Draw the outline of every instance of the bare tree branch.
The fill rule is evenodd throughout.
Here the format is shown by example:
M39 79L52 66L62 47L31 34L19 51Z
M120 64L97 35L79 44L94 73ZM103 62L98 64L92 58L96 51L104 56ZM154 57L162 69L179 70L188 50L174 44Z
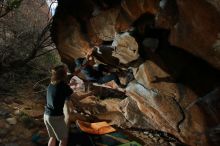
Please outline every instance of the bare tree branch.
M27 63L36 57L38 52L41 50L42 50L47 47L53 44L53 43L50 36L50 29L52 24L52 20L50 20L46 27L43 29L41 33L38 37L36 43L29 56L25 59L22 61L26 64Z
M17 8L18 8L18 4L19 4L24 0L20 0L16 1L16 2L15 4L13 0L12 2L5 0L6 1L2 0L0 2L1 7L0 5L0 18L4 17L5 16L10 12Z
M7 15L11 10L8 10L3 13L0 13L0 18L1 18Z
M38 54L40 55L35 56L35 58L42 56L50 52L55 50L55 48L50 50L43 52L45 53Z
M2 27L0 34L0 39L1 39L5 42L4 44L0 44L0 47L3 48L0 53L0 71L9 69L16 69L26 65L28 63L34 59L44 55L51 52L55 50L55 46L52 40L50 35L50 31L52 23L52 19L49 20L46 25L41 31L39 34L39 31L45 23L45 21L37 28L29 27L33 24L25 26L26 29L20 28L24 26L20 25L14 24L14 19L13 18L11 22L10 21L11 17L19 17L24 15L20 14L20 8L17 14L17 12L16 11L15 15L9 15L9 17L4 17L7 19L0 19L0 20L5 22L1 24L5 27ZM12 2L14 1L17 3L5 3L10 1L8 0L0 0L0 17L6 15L15 9L20 5L19 1L21 2L24 0L12 0ZM27 9L27 2L30 0L26 0L21 4L26 7L20 7L22 12L23 8ZM26 17L24 20L20 19L22 23L26 21ZM40 18L37 17L37 19L33 18L32 17L33 21L35 21ZM34 17L35 16L31 13L27 15L30 15ZM28 22L23 23L27 25ZM17 31L17 26L19 29L19 31ZM18 50L25 50L20 52ZM13 24L14 25L7 25L9 24ZM45 19L47 19L45 14ZM10 22L10 23L7 23L6 21ZM6 31L3 30L6 29Z

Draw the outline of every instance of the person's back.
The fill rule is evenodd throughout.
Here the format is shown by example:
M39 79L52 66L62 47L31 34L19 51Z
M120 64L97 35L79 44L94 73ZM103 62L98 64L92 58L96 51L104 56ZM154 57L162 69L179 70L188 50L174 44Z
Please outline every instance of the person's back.
M52 116L62 116L63 114L63 108L65 100L67 100L69 96L70 94L71 96L72 91L67 84L63 81L60 82L56 84L49 84L47 91L47 103L45 111L45 114Z
M47 103L45 107L44 120L50 139L49 138L48 146L55 146L56 144L56 139L59 140L60 144L58 145L62 146L66 146L67 144L68 130L67 125L64 120L64 116L63 109L65 101L69 99L69 98L73 92L66 82L65 81L67 74L66 70L64 66L56 66L52 71L51 83L49 85L47 91L47 98L46 96Z

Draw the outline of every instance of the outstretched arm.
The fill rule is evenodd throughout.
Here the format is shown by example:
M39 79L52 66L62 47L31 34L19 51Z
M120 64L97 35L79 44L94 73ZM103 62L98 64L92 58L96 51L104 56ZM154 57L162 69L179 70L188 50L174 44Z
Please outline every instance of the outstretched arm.
M65 120L64 118L66 125L67 123L68 128L69 127L70 121L70 115L73 105L72 107L72 102L69 100L65 100L64 107L63 111L64 109Z

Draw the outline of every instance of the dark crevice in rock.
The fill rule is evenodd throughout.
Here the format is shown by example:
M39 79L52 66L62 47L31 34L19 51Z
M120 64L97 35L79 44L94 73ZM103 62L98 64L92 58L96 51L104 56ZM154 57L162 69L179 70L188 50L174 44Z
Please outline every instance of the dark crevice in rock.
M220 72L216 69L212 67L206 62L201 59L194 56L178 48L171 46L167 46L169 47L163 47L165 48L159 50L158 53L161 57L163 61L167 66L169 69L169 71L174 79L177 81L175 82L181 83L189 87L200 96L203 96L210 92L213 89L219 86L220 80L219 76Z
M103 41L102 44L104 46L111 46L113 41Z
M164 28L169 29L174 26L179 22L179 10L177 4L177 2L173 0L161 0L159 6L160 4L160 10L157 16L156 17L157 22L156 25L159 26L163 26Z
M137 27L138 27L139 31L142 33L144 33L146 28L147 27L151 28L154 27L155 23L155 16L153 14L149 13L145 13L143 14L134 22L133 22L132 26Z
M220 138L220 125L219 124L216 126L212 127L206 131L207 135L210 139L210 141L212 145L217 145L215 146L219 145L220 141L219 136Z
M179 102L177 101L176 100L173 96L172 98L173 100L179 108L179 110L182 116L182 118L177 124L178 133L179 132L181 132L181 130L180 126L184 121L186 117L185 114L184 110L181 106Z
M119 60L119 59L114 57L111 55L113 50L113 48L109 46L103 45L99 47L100 52L102 52L102 54L97 53L99 52L94 52L94 55L97 59L102 61L102 62L114 67L120 67Z
M144 14L133 24L135 28L131 34L135 37L139 45L139 51L140 57L144 60L150 60L154 62L158 65L164 70L171 74L171 78L174 79L174 82L181 83L189 87L200 96L203 96L211 91L211 90L220 85L220 79L219 77L220 71L214 68L209 64L205 61L189 53L183 49L173 46L169 42L170 31L168 29L158 28L154 26L154 16L150 14ZM151 38L158 39L159 43L156 50L152 50L143 46L143 40L146 38Z

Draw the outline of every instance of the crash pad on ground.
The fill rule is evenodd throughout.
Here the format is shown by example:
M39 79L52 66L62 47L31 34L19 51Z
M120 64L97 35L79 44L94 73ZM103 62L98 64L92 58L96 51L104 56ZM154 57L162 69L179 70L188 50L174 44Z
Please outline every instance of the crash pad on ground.
M135 141L131 141L133 142L130 142L123 144L117 146L142 146L140 144Z
M80 129L84 132L91 134L96 134L100 135L101 134L105 134L113 132L117 131L116 130L106 122L101 122L91 123L78 120L76 122Z
M121 130L119 130L106 134L101 134L103 135L97 134L90 134L82 131L79 127L74 124L71 124L69 132L68 146L140 146L140 143L139 145L134 141L138 141L126 133ZM39 146L47 146L47 142L49 139L45 129L43 130L46 132L37 132L37 133L33 135L32 140L35 143Z

